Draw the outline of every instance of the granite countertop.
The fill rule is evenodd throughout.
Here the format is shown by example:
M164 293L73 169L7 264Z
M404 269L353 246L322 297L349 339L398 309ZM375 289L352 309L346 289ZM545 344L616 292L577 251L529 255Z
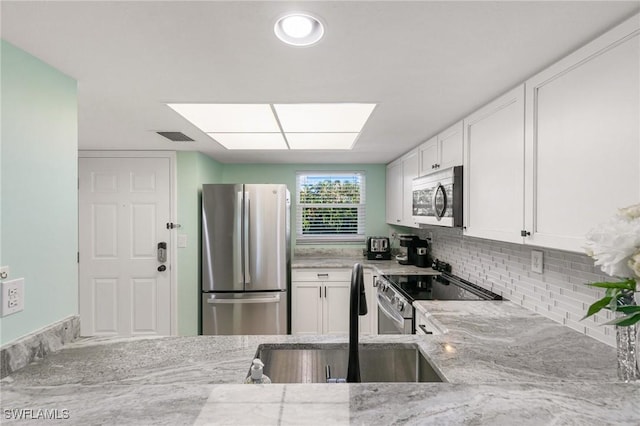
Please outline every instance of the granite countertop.
M258 345L262 343L320 343L347 342L347 336L208 336L120 339L96 338L82 339L2 380L3 425L15 423L6 413L12 409L48 409L70 418L59 423L70 424L409 424L539 425L556 424L636 425L640 423L640 385L616 382L615 349L507 301L457 302L428 301L416 304L417 308L428 311L431 319L440 323L448 332L434 336L362 336L361 343L414 343L446 377L447 383L278 384L264 385L242 385Z
M324 268L349 268L353 267L354 263L361 263L364 268L374 269L374 273L391 275L395 274L416 275L436 275L440 273L430 268L424 268L411 265L401 265L395 260L369 260L363 256L358 256L349 255L345 256L297 256L291 261L291 269Z

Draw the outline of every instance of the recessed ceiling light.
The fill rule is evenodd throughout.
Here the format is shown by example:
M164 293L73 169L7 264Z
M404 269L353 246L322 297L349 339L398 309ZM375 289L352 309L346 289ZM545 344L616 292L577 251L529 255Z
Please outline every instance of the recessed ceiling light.
M319 41L324 36L324 27L319 19L307 13L291 13L282 17L275 23L274 30L275 34L281 41L294 46L309 46Z

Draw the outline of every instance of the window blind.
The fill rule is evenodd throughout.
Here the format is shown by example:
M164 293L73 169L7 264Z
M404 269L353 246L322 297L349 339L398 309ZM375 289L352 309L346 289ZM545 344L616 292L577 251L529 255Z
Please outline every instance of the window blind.
M331 172L324 171L320 172L297 172L296 197L297 206L296 223L297 243L322 243L361 242L365 241L365 216L366 212L365 187L365 172Z

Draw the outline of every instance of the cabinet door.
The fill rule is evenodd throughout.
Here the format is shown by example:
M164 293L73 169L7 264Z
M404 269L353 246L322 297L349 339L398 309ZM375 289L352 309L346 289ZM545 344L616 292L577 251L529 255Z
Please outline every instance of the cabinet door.
M524 176L524 86L519 86L474 113L464 120L464 150L465 154L464 169L464 235L510 242L522 243L521 231L523 226L524 192L523 184Z
M377 301L376 292L377 290L374 286L374 275L370 272L365 272L363 278L364 280L368 314L360 317L359 328L360 334L365 335L377 335Z
M419 146L419 175L422 176L430 173L434 171L436 166L438 162L438 145L437 136L433 137Z
M537 75L526 82L526 165L525 226L530 235L524 243L581 252L585 234L596 225L614 214L617 208L637 203L640 198L640 34L640 22L636 16Z
M442 169L457 166L463 164L463 122L462 120L439 134L437 138L438 142L438 154L437 169Z
M323 299L321 293L322 286L320 283L308 282L292 282L292 303L291 310L292 314L291 325L293 335L321 334L323 325L322 318L323 311L322 306Z
M398 161L391 163L387 166L386 187L386 223L398 225L402 223L403 184L402 175L403 177L402 162L398 160Z
M350 286L350 282L324 282L323 321L323 334L343 334L348 333L349 329Z
M413 200L412 191L413 179L418 176L419 162L419 158L417 149L411 152L403 158L403 185L402 220L401 224L404 226L413 227L418 227L417 223L414 222L412 214L412 204Z

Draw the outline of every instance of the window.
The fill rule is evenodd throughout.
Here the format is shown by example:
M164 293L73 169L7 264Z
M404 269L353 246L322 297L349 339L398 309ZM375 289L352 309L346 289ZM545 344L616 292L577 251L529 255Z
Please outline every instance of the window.
M365 172L328 172L297 172L297 243L309 243L365 242Z

